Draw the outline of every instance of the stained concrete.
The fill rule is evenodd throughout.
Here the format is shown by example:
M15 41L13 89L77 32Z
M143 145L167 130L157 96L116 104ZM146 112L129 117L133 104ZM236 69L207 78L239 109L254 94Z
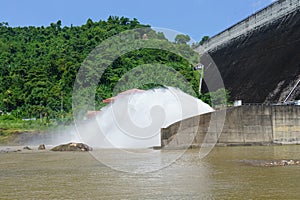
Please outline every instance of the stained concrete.
M162 146L167 149L195 147L199 147L204 143L210 144L215 142L219 145L262 145L285 144L300 144L300 106L291 106L249 105L248 106L232 107L225 110L221 110L194 117L181 121L161 130Z
M214 61L219 71L224 82L225 88L231 92L231 100L242 100L246 103L274 103L283 101L300 78L300 8L300 0L280 0L271 6L255 14L212 38L204 45L207 51ZM288 100L295 100L300 99L300 87L298 86ZM215 74L214 70L210 72L207 64L205 68L205 77L213 77ZM206 88L204 83L203 92L211 91L211 88ZM265 16L264 23L257 22L257 20ZM212 89L218 89L217 87Z

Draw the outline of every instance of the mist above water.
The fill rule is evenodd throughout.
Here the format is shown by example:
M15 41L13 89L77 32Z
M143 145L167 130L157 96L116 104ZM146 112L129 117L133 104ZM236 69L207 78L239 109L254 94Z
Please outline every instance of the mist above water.
M189 95L176 88L169 87L167 88L161 88L140 92L135 92L127 94L118 95L115 101L105 106L95 119L90 120L77 127L78 134L83 142L95 148L124 148L128 149L133 148L146 148L161 145L160 129L168 126L178 121L194 116L214 111L209 105L204 103L200 100Z
M48 145L57 145L70 142L83 142L94 148L122 148L126 149L147 148L157 146L161 146L161 138L160 129L187 118L214 111L209 105L194 97L187 94L176 88L169 87L167 88L161 88L140 92L135 92L126 94L118 95L113 102L105 106L95 118L76 123L76 126L71 126L67 128L61 128L54 130L49 134L25 134L22 139L24 144L33 145L45 144Z
M59 127L48 131L47 133L42 132L38 133L34 133L28 132L20 134L18 136L14 143L22 145L26 145L37 146L41 144L52 146L58 145L71 142L79 142L81 141L79 136L74 126L62 127L64 126L59 126Z

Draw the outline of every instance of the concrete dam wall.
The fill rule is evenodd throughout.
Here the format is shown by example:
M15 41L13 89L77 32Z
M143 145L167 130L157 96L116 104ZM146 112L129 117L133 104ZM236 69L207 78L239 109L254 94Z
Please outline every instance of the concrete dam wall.
M215 50L229 42L233 39L245 36L251 32L252 32L275 21L292 13L299 9L300 5L300 0L278 0L273 3L267 7L258 11L254 14L241 21L209 39L206 43L204 43L202 47L207 51Z
M213 59L223 79L225 87L230 91L232 100L236 100L240 99L247 103L275 103L284 101L292 89L300 79L300 0L279 0L274 3L217 35L213 37L203 45L204 49ZM300 99L300 84L299 84L288 100L295 100ZM209 72L205 76L210 77Z
M259 145L282 144L300 144L300 106L279 106L257 105L250 105L248 106L244 106L228 108L225 115L224 110L221 110L190 118L173 124L168 127L161 130L161 143L163 148L170 149L193 147L200 147L205 140L208 143L217 141L217 145Z

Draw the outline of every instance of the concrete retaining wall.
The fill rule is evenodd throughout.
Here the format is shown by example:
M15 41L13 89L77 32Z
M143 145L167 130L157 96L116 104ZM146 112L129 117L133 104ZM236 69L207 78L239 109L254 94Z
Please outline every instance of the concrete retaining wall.
M163 147L172 149L177 148L198 147L205 143L212 143L217 142L218 145L267 145L276 143L281 144L300 144L300 106L283 106L251 105L247 106L233 107L226 110L226 116L224 110L206 114L181 121L161 130L162 144Z
M225 44L231 40L237 38L241 36L246 35L252 31L257 29L283 17L299 9L300 7L300 0L278 0L267 7L263 9L248 17L242 21L234 25L209 39L207 42L202 45L205 51L209 51L215 49L224 44ZM203 50L201 47L197 50L201 51Z

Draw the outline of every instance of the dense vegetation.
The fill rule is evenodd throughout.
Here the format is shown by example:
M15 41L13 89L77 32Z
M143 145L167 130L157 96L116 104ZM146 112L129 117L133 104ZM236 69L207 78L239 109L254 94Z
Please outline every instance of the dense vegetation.
M131 20L124 17L109 17L107 21L94 22L88 18L86 24L79 26L62 27L61 20L46 27L11 27L6 23L0 23L0 109L5 113L10 113L16 118L44 118L48 120L68 116L72 116L72 92L76 75L82 63L91 51L104 40L119 33L127 30L149 26L140 24L136 19ZM181 73L192 86L196 94L199 82L199 73L192 70L191 65L200 62L187 43L190 40L188 36L181 35L175 38L174 48L189 55L192 59L188 61L180 56L166 51L148 48L133 51L120 57L114 61L104 73L97 86L96 101L97 99L96 108L100 108L102 100L112 96L115 85L122 79L124 74L135 67L142 64L155 63L167 65ZM157 33L149 28L148 32L135 36L141 39L146 39L142 37L151 37L164 42L168 42L162 33ZM139 88L147 89L158 85L154 83L155 84L139 85ZM111 48L112 54L115 49Z

